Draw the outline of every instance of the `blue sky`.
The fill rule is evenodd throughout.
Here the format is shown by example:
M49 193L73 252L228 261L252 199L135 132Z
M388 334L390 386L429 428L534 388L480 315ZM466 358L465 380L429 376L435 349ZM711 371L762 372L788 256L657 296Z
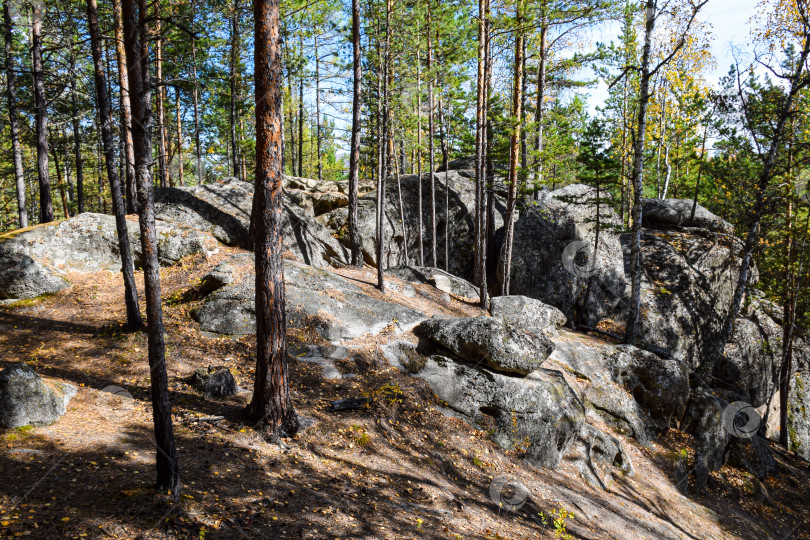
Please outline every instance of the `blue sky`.
M748 23L750 19L756 12L757 7L761 0L709 0L702 10L699 19L710 24L713 35L712 52L717 64L716 70L708 75L709 81L717 82L723 76L727 74L730 66L733 62L732 52L732 44L743 51L749 50L750 38L750 27ZM596 106L600 106L607 95L605 84L601 84L596 88L587 91L589 108L594 111ZM600 41L609 42L618 36L619 28L617 24L603 29L593 38Z

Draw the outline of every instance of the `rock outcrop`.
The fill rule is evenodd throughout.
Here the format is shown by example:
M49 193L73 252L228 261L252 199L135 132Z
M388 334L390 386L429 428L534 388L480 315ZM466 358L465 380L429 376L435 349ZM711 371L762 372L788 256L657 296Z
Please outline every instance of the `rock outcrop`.
M0 428L10 429L29 425L34 426L42 426L54 423L65 414L67 405L70 400L77 392L76 387L64 383L44 380L29 366L25 364L13 364L0 372Z
M533 332L506 322L502 319L490 317L456 318L443 318L435 317L420 324L416 329L416 333L429 339L452 353L455 357L474 365L484 365L496 371L514 374L526 375L538 369L554 349L548 336L540 332Z
M156 218L181 226L209 232L217 239L226 245L252 249L252 240L250 234L250 221L253 197L253 185L234 179L227 179L217 183L186 187L162 188L155 191ZM348 262L348 252L332 235L332 233L319 224L305 206L300 206L286 193L283 200L284 208L283 240L285 249L300 262L316 267L341 266Z
M642 342L667 350L674 356L688 363L690 367L696 368L719 335L723 321L728 313L736 282L740 260L735 255L741 246L735 237L698 230L683 231L667 230L642 230L641 243L643 264L641 310L644 314L640 321L638 332ZM630 234L621 236L627 275L630 270ZM616 308L613 318L624 321L629 306L624 302ZM755 271L752 278L756 283L757 275Z
M652 228L695 227L718 233L733 234L733 225L715 215L699 204L695 206L695 216L693 221L691 217L693 205L693 201L686 199L642 199L642 226Z
M289 260L284 264L287 317L290 324L300 328L312 328L328 341L335 342L350 340L365 334L376 334L391 325L400 330L409 329L426 318L423 314L407 307L377 299L367 294L351 281L335 274ZM201 330L226 335L241 335L255 333L255 295L253 261L253 254L239 254L221 263L213 270L217 277L204 277L202 281L223 283L223 286L206 297L202 305L194 310L192 315L200 324Z
M619 220L607 202L608 193L601 191L598 213L600 226L599 245L594 258L594 249L597 215L597 190L586 185L575 184L550 192L542 192L536 204L530 207L515 223L510 294L528 296L558 308L570 321L577 317L580 323L594 326L602 319L613 313L625 295L625 273L620 243L614 229L620 226Z
M449 203L450 226L448 230L449 273L467 280L472 280L474 257L474 208L475 182L453 170L446 174L440 173L435 174L436 233L437 237L437 266L445 269L445 231L446 215L445 200ZM419 200L419 181L415 175L406 175L401 177L399 184L392 177L386 184L386 197L384 233L386 250L384 264L386 269L418 262ZM361 248L365 263L376 266L376 190L360 197L358 207L358 226L361 238ZM422 194L424 249L426 264L430 259L431 247L430 216L430 177L425 173L422 177ZM318 217L318 221L330 229L348 246L348 234L346 226L348 212L346 208L340 208ZM502 226L505 207L499 199L495 201L495 229ZM403 227L400 215L400 186L405 223ZM449 190L449 194L445 187L445 175Z
M102 214L84 213L65 221L35 226L0 242L0 299L23 299L56 292L69 286L66 274L72 272L120 271L121 263L114 217ZM159 261L163 265L171 265L190 255L205 254L216 250L218 244L213 238L195 229L157 221L156 225ZM137 221L127 221L128 234L136 266L140 267L142 258L139 227Z
M385 271L386 274L391 275L405 281L428 284L442 291L455 296L465 298L475 302L479 301L479 291L474 285L467 281L451 274L440 269L420 266L399 266Z

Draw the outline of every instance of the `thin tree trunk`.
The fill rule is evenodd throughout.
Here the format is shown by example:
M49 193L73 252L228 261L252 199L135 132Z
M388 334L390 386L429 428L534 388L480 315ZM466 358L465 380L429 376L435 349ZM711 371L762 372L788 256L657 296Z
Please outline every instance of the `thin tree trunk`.
M395 167L395 173L398 193L400 220L402 226L403 236L403 248L402 250L404 262L405 267L409 265L408 248L408 236L404 212L400 174L401 172L399 167ZM394 152L393 145L393 137L390 137L390 149L392 153Z
M376 215L377 221L376 227L377 241L377 275L378 281L377 286L381 292L385 292L384 271L385 262L384 258L385 252L385 214L386 192L386 179L388 171L387 156L388 136L388 95L389 83L388 79L390 66L390 36L391 0L386 0L386 32L380 77L382 81L382 88L378 110L380 116L379 151L377 195Z
M444 261L444 270L449 272L449 223L450 219L449 210L449 183L448 176L449 160L446 136L447 134L446 118L443 112L442 102L440 99L439 104L440 142L443 160L445 197L445 210L444 233L445 240Z
M707 121L702 139L700 160L696 182L693 203L690 215L690 225L694 225L695 216L701 180L705 158L705 150L709 125ZM714 107L712 113L714 112Z
M155 46L156 78L158 86L156 90L156 102L158 129L158 161L159 181L160 187L164 188L168 186L167 157L166 126L164 105L165 101L165 87L163 84L163 71L162 42L160 12L160 0L155 0L156 21L155 24Z
M52 203L48 161L48 130L47 103L45 95L44 74L42 56L42 33L43 5L35 1L32 7L33 16L32 25L32 44L33 74L35 105L36 137L38 175L40 193L40 222L44 223L54 221L54 216Z
M137 292L134 275L134 267L125 218L125 208L121 190L120 180L116 169L114 156L115 148L112 132L112 122L106 82L106 76L102 69L101 58L101 34L99 28L96 0L86 0L89 33L91 38L91 50L94 66L94 77L98 107L101 120L101 132L105 156L105 162L111 190L113 211L115 216L117 235L122 265L121 269L124 285L124 295L127 317L127 330L133 331L142 328L143 324L138 303Z
M199 109L199 93L196 60L196 40L194 32L195 14L195 0L191 0L191 28L192 32L191 41L192 57L191 61L192 77L192 99L194 114L194 130L197 185L203 184L203 176L201 155L200 132Z
M139 218L144 266L145 299L146 303L148 350L151 386L152 410L155 433L157 481L158 490L169 490L175 497L179 496L180 485L177 455L174 438L165 359L164 327L162 317L158 252L155 225L154 202L151 172L152 159L150 93L149 80L146 0L123 0L122 15L127 57L133 60L129 66L128 74L132 98L133 131L136 177L140 213Z
M26 204L26 190L19 131L16 94L16 79L14 69L14 61L12 53L13 39L13 25L10 12L10 0L4 0L3 5L4 14L5 60L7 95L13 158L18 210L18 220L20 228L28 227L28 214Z
M537 127L537 137L535 141L535 152L534 195L536 199L539 192L539 188L543 181L543 161L542 154L544 147L544 106L546 79L547 61L547 49L546 44L548 29L548 25L546 19L546 2L544 1L541 6L541 15L540 42L538 51L539 57L537 79L537 92L535 110L535 123Z
M351 142L350 157L348 225L351 247L351 264L362 268L363 260L360 246L361 242L357 220L358 214L360 149L361 114L362 110L361 96L362 92L362 60L360 42L360 15L359 0L352 0L352 36L353 58L353 88Z
M322 159L321 155L322 149L322 143L320 109L320 67L318 43L317 33L314 37L315 69L315 93L316 125L317 157L317 172L319 181L323 181L322 164Z
M435 178L434 123L434 115L435 105L433 88L434 80L432 56L432 40L431 35L432 31L431 10L430 0L428 0L427 11L427 62L428 78L427 82L429 115L428 122L430 190L430 202L431 252L431 264L433 268L437 267L437 231L436 216L435 187Z
M132 136L132 115L126 51L124 43L121 0L113 0L114 23L119 80L119 86L121 90L121 102L122 130L124 142L126 170L126 205L128 214L136 213L136 194L134 160L134 152Z
M60 193L60 198L61 198L63 214L65 219L70 219L68 204L67 203L66 191L62 176L62 172L58 158L59 152L59 148L54 146L54 166L57 177L57 187Z
M641 200L643 193L643 154L646 131L646 115L650 95L649 86L651 73L649 68L652 43L652 36L655 25L655 0L648 0L646 5L647 15L642 60L638 108L638 117L634 145L634 156L632 174L633 193L631 250L630 257L631 292L630 309L626 326L625 341L630 344L636 344L638 337L638 327L640 314L641 286L641 229L642 211Z
M177 149L176 156L178 165L177 178L178 184L183 187L184 184L184 168L183 145L182 125L181 104L180 88L175 86L176 128Z
M83 184L84 180L83 165L83 161L81 151L81 136L78 110L76 84L75 63L75 57L71 52L70 59L70 71L71 109L74 155L78 196L78 213L84 213L84 203Z
M303 153L304 143L303 139L304 127L304 99L303 90L304 86L303 71L299 78L299 89L298 112L298 177L304 177ZM299 32L299 46L303 55L303 37Z
M230 127L231 149L233 160L233 176L237 178L241 178L241 164L239 158L240 153L237 140L238 92L238 63L240 52L240 35L238 27L238 18L239 4L237 0L234 6L234 12L230 20L231 41L230 62Z
M629 212L627 211L628 197L628 184L626 175L627 169L627 118L628 96L628 77L624 77L623 84L622 119L621 151L620 174L621 187L620 202L620 220L622 224L626 226Z
M282 124L282 81L278 0L254 0L255 43L254 64L256 95L256 160L253 222L254 222L256 314L256 367L253 398L246 411L253 422L260 422L263 433L269 440L278 441L281 437L293 435L299 429L299 421L292 405L289 389L286 342L285 289L282 258L284 217L282 201L283 183L281 134Z
M517 200L518 174L522 117L523 44L524 37L520 29L515 36L515 48L513 98L513 118L514 126L510 141L510 157L508 182L509 188L507 204L507 219L505 232L502 283L501 295L508 295L510 290L510 282L512 249L514 232L515 212ZM519 0L516 6L516 24L519 30L523 23L523 0Z
M421 74L421 60L420 33L417 32L416 68L417 70L417 145L416 154L418 197L418 243L419 265L423 267L425 263L424 256L424 237L423 214L423 189L422 166L422 97Z

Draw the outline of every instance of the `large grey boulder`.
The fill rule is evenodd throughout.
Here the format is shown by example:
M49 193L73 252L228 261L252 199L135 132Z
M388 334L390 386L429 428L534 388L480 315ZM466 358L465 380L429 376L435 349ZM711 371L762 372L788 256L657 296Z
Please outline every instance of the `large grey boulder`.
M470 282L437 268L417 266L401 266L388 269L384 272L405 281L428 284L446 293L476 301L479 299L479 290Z
M689 393L688 370L684 364L672 359L664 359L631 346L622 345L616 346L600 340L561 330L558 336L551 337L555 347L546 364L563 372L588 409L619 432L646 443L653 434L665 432L682 417L686 409Z
M473 367L442 356L433 356L424 360L424 364L415 370L415 375L425 380L440 399L447 403L450 408L476 423L494 422L493 442L506 449L523 448L529 461L536 466L555 467L561 462L562 457L579 435L585 416L584 407L558 371L542 369L537 370L528 378L517 378L490 371L480 366Z
M473 278L474 249L474 215L475 181L455 171L434 174L435 184L437 251L437 266L445 269L445 226L446 220L445 197L449 202L449 265L447 269L450 274L469 280ZM419 182L416 175L405 175L400 178L401 193L405 220L404 228L400 216L399 196L400 190L395 179L389 178L386 184L386 195L384 229L385 244L384 267L390 268L418 262L419 198ZM358 226L361 239L361 249L365 263L376 266L376 190L359 198L358 209ZM344 244L348 246L346 227L348 213L347 208L340 208L318 217L318 221L334 232ZM422 177L422 200L425 258L430 257L430 177L425 173ZM505 207L500 200L495 199L495 229L502 226ZM449 191L445 190L445 175Z
M34 426L42 426L50 424L58 420L66 411L66 407L71 398L77 393L76 387L65 383L43 380L30 366L23 364L13 364L0 372L0 427L8 429L29 425Z
M537 332L550 328L562 327L566 322L566 317L559 309L528 297L516 295L514 296L503 296L495 297L490 300L490 310L492 317L501 319L510 324L530 331Z
M660 199L654 198L648 199L644 198L642 202L642 226L653 228L696 227L719 233L733 234L733 226L698 204L695 209L695 219L691 219L693 201L688 199Z
M687 362L694 370L715 344L730 306L738 274L739 260L736 255L742 244L734 237L696 230L689 231L661 230L642 230L641 239L642 268L641 291L641 311L644 315L639 322L638 331L641 342L669 351L673 356ZM630 234L621 236L627 275L630 276ZM626 319L628 308L627 301L616 307L613 318L622 321ZM630 285L628 279L625 299L630 297ZM756 283L758 275L754 270L751 283Z
M427 317L417 311L392 302L388 302L372 297L351 281L338 275L293 261L284 260L287 319L295 327L313 329L330 342L339 342L353 339L365 334L376 334L391 325L400 330L409 329ZM220 264L214 271L220 277L210 278L212 282L219 281L224 285L206 297L202 305L193 311L192 315L199 323L203 331L229 335L255 334L255 281L253 253L235 255ZM223 274L229 275L227 279L221 279ZM203 277L203 283L208 282L208 277Z
M769 315L775 306L755 290L748 299L736 321L732 338L726 345L723 356L714 367L712 385L732 391L756 407L766 404L777 389L780 368L782 363L782 346L783 330ZM798 347L794 356L802 350Z
M157 189L155 198L156 218L179 225L210 233L226 245L252 249L252 240L250 234L250 221L253 197L253 185L230 178L217 183L192 186ZM329 232L315 220L313 214L297 204L285 193L283 197L284 212L283 237L284 248L299 261L309 265L321 267L346 265L349 253Z
M117 233L114 217L102 214L84 213L65 221L37 226L0 242L0 298L18 299L35 297L43 294L56 292L69 286L66 276L68 272L120 271L121 264ZM213 238L196 230L158 221L156 227L159 260L162 265L171 265L190 255L207 254L216 250L218 244ZM139 224L135 221L127 221L128 234L136 266L141 267L142 261Z
M600 192L599 217L600 225L599 246L593 259L593 244L595 240L597 209L597 189L578 183L550 192L541 192L538 201L516 220L515 226L511 272L511 294L531 297L558 308L570 320L578 313L581 323L593 326L613 312L625 294L625 274L620 243L615 230L622 224L605 199L610 195L604 191ZM590 291L586 302L585 295L590 279Z
M319 192L312 192L303 190L287 189L285 192L289 199L308 212L316 216L329 212L335 209L348 206L348 196L337 191Z
M501 319L491 317L451 318L447 319L435 317L421 323L416 329L417 334L427 338L451 352L455 356L469 363L485 365L495 371L525 375L537 370L553 351L552 341L543 333L535 333L507 323Z

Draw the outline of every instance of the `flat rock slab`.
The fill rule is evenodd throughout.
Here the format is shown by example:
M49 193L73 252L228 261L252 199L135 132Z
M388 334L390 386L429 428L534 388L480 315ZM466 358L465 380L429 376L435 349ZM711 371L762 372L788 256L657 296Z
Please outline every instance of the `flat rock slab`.
M496 373L481 365L473 366L442 356L422 357L421 362L413 360L418 355L414 346L398 341L396 346L384 348L382 353L397 365L406 366L407 371L427 382L435 394L453 410L464 418L478 424L493 418L495 425L492 440L504 449L525 448L528 460L536 466L555 467L580 434L586 413L579 399L559 371L543 369L535 371L532 378L522 378Z
M34 426L42 426L52 424L65 414L67 405L70 400L77 392L77 387L59 382L43 380L31 367L25 364L13 364L0 372L0 427L8 429L29 425Z
M292 261L284 261L287 317L290 324L299 328L311 327L328 341L336 343L351 340L365 334L375 335L391 325L398 331L408 330L426 318L424 314L401 305L377 299L369 295L353 282L336 274ZM227 261L229 265L239 270L233 281L209 295L203 304L192 313L203 331L232 335L255 334L255 292L252 254L240 254Z
M470 318L432 318L420 324L416 332L445 348L461 360L475 364L483 364L496 371L525 375L537 370L553 351L554 346L547 336L540 333L534 333L494 317L472 317Z
M493 318L499 318L510 324L521 327L530 331L541 331L551 328L562 327L566 322L566 317L559 309L529 297L516 295L517 296L503 296L495 297L490 300L490 310Z
M83 213L68 220L36 226L25 230L0 243L0 298L23 299L56 292L70 286L63 274L70 272L120 271L121 263L115 220L113 216L103 214ZM218 243L212 237L197 230L157 221L156 226L159 261L164 266L175 264L184 257L200 253L209 254L218 249ZM127 221L128 235L136 266L142 266L142 256L139 225L136 221Z
M459 277L437 268L418 266L400 266L386 270L386 274L394 276L402 280L417 283L429 284L446 293L469 299L476 302L479 300L479 291L473 284Z
M642 225L651 228L666 228L686 226L702 228L714 232L729 234L733 234L734 228L730 223L717 216L699 204L695 205L695 213L694 220L692 220L692 210L694 202L688 199L669 199L643 198L642 203Z

